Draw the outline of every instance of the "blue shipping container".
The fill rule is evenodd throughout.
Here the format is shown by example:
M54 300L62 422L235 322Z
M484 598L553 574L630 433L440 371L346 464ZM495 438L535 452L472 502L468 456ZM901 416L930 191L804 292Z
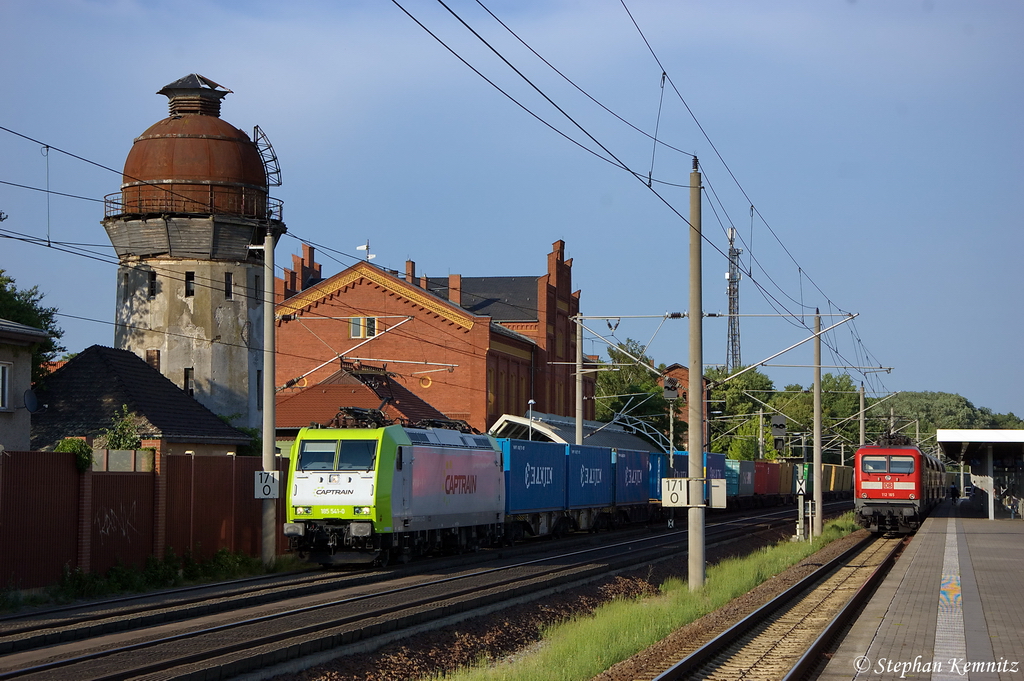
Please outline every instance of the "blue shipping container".
M726 481L726 489L727 497L735 497L739 496L739 460L729 459L724 463L726 463L725 477Z
M705 452L703 456L702 477L706 478L705 485L705 497L709 499L711 492L711 479L720 479L727 478L725 467L725 455L720 453L711 453ZM688 464L688 451L675 452L675 477L689 477Z
M654 499L661 500L662 487L661 482L662 478L665 477L667 462L667 455L659 452L651 452L649 458L650 478L649 476L650 486L649 491L650 499Z
M721 479L725 478L725 454L721 453L705 453L705 474L708 479Z
M646 504L649 500L650 483L649 453L645 451L618 449L615 453L615 469L616 473L615 496L615 505Z
M557 443L499 439L503 457L506 491L506 514L517 514L561 510L566 506L566 485L567 445Z
M611 449L582 445L569 445L567 484L569 508L586 508L611 506L614 500L613 491L614 475Z

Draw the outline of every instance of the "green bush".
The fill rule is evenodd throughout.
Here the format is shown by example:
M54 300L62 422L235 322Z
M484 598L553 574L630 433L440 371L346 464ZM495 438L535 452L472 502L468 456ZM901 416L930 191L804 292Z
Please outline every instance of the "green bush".
M141 446L141 438L138 431L137 418L133 413L129 412L127 405L123 403L121 413L115 412L113 419L112 427L104 430L101 437L105 440L105 448L116 450L135 450Z
M56 452L74 453L75 457L76 468L81 472L85 472L91 467L93 460L93 452L92 448L85 440L77 438L65 438L58 443L54 450Z

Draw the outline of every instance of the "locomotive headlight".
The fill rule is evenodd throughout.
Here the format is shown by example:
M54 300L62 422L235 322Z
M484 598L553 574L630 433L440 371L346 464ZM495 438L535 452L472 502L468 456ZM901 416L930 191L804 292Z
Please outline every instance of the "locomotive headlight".
M916 499L916 495L912 493L910 494L909 495L909 499L913 500Z
M294 511L295 515L312 515L312 507L294 507Z
M371 515L371 507L354 507L353 512L356 515Z
M869 495L865 492L862 492L861 497L863 498L867 498L868 496Z

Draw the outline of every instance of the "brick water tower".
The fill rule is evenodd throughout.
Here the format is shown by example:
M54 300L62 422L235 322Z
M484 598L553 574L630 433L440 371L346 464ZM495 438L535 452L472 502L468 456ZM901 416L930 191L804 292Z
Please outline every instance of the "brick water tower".
M257 126L252 138L219 117L221 101L231 91L196 73L165 86L159 93L169 97L170 114L136 138L125 163L121 191L106 197L104 226L120 261L117 281L115 347L135 353L218 415L229 417L234 426L259 427L262 418L263 262L262 245L268 230L277 238L286 231L282 218L282 202L269 197L268 186L280 184L280 171L273 149Z

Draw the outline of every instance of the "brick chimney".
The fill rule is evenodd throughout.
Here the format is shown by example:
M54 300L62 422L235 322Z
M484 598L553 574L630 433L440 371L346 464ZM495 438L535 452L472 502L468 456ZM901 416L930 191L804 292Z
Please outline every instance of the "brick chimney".
M448 300L453 304L461 306L461 275L457 274L449 274L448 295Z
M405 276L405 280L412 285L416 285L415 262L411 260L406 260Z

